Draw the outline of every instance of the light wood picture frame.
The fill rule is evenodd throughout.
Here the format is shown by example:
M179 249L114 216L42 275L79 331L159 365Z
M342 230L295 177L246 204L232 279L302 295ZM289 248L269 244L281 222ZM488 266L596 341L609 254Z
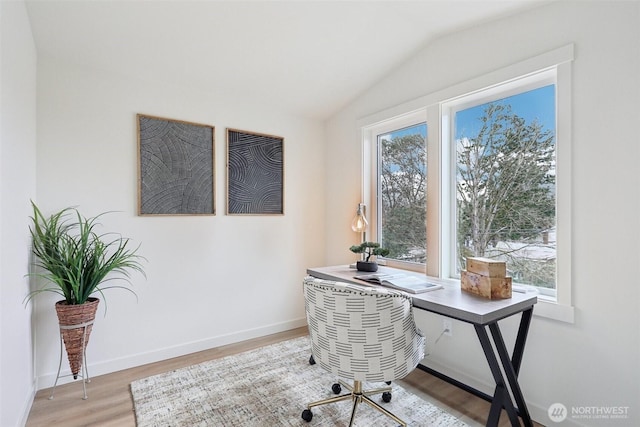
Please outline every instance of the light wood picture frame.
M227 215L284 215L284 138L278 136L227 128Z
M151 215L215 215L215 126L140 114L137 114L138 156L138 214L142 216Z

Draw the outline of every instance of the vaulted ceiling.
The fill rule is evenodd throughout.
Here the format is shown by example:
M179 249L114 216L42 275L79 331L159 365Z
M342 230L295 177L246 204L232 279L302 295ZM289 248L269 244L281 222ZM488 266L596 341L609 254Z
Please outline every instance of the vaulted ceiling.
M434 39L453 32L548 3L541 0L484 1L480 0L369 1L174 1L94 1L26 0L38 54L50 58L168 84L191 85L212 96L221 95L255 99L286 111L316 119L326 119Z

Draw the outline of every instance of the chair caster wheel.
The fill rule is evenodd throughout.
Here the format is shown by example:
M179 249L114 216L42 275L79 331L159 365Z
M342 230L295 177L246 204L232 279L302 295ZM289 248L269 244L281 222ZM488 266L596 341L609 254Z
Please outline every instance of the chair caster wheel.
M315 365L315 363L316 363L314 358L312 354L309 359L309 364L311 365Z
M340 394L342 390L341 385L338 383L334 383L332 386L332 390L334 394Z
M382 400L386 403L390 402L392 398L392 394L389 392L384 392L382 395Z
M306 409L302 412L302 419L307 422L309 422L312 420L313 416L313 415L311 411L312 410Z

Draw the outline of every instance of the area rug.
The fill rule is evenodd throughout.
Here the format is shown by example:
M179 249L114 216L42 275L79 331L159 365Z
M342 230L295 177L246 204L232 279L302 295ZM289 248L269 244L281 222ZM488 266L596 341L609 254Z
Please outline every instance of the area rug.
M138 427L183 426L218 426L269 427L288 426L333 427L348 426L352 402L346 401L313 408L313 419L309 424L300 417L307 403L333 396L331 386L337 379L317 365L309 365L310 347L308 337L301 337L267 346L236 355L210 361L135 381L131 385ZM383 405L412 426L454 427L467 425L454 416L410 393L397 384L393 382L392 401ZM394 426L395 422L367 405L360 404L354 425L362 427L383 426ZM376 388L381 384L372 384L367 388ZM375 399L381 399L379 394Z

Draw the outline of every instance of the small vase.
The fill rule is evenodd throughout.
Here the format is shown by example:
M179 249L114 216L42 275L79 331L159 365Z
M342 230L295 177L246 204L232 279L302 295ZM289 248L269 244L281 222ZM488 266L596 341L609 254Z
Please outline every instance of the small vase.
M356 269L359 271L370 272L376 272L378 269L378 265L376 262L364 261L357 261L356 265Z

